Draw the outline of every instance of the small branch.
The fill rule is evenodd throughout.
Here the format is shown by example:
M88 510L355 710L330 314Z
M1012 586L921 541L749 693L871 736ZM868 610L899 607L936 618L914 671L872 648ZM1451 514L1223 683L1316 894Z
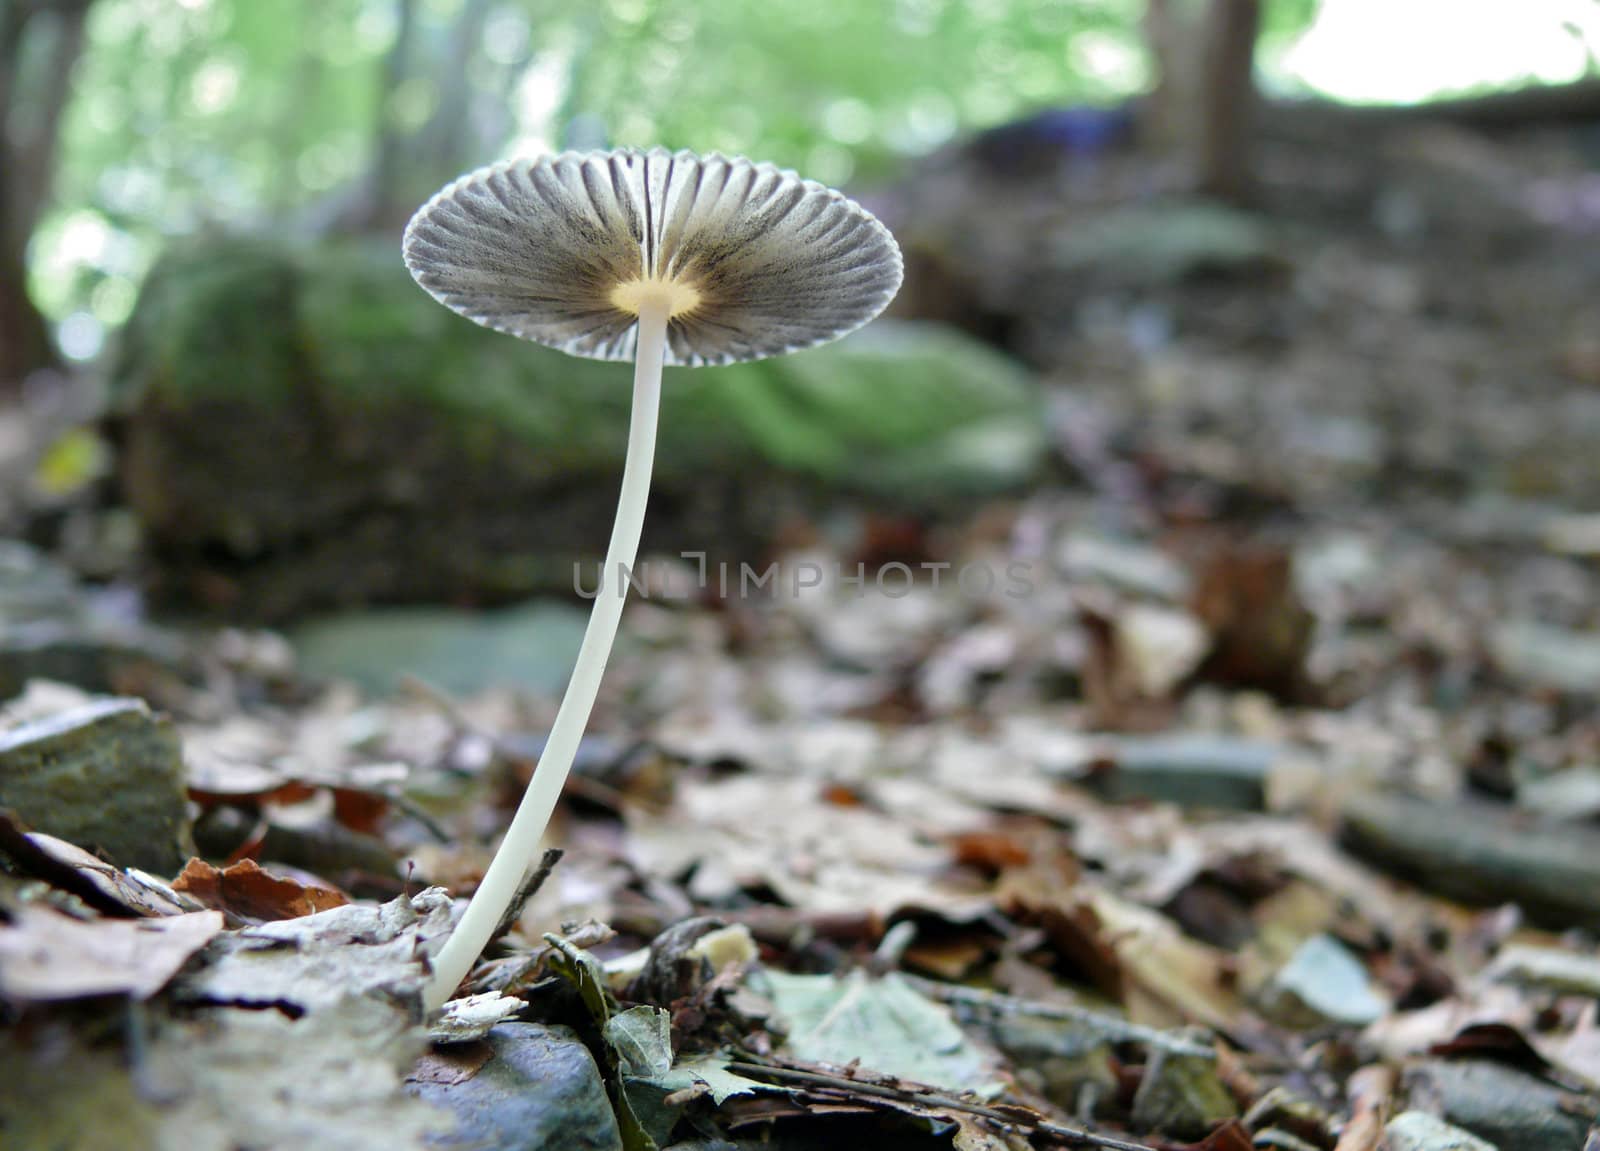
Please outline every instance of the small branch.
M504 935L518 919L528 899L538 892L564 854L561 848L550 848L545 850L538 864L525 880L496 927L491 939L497 939Z
M1024 1128L1035 1133L1048 1136L1070 1146L1102 1148L1106 1151L1149 1151L1148 1146L1051 1122L1024 1108L988 1106L936 1091L874 1083L812 1071L737 1061L728 1063L727 1070L747 1077L797 1085L854 1096L869 1096L979 1116L1011 1128Z

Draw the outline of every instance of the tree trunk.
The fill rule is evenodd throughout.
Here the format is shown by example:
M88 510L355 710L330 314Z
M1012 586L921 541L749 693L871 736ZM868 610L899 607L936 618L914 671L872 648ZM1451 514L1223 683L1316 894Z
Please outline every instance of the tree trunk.
M440 97L432 116L421 132L419 150L432 173L454 174L462 166L464 154L473 144L469 119L475 59L492 6L489 0L466 0L449 34L445 56L438 64L435 75L439 85Z
M26 292L26 247L48 200L57 158L60 121L71 91L71 74L82 49L85 19L92 0L0 0L0 391L15 392L29 375L56 362L46 323ZM45 66L34 71L42 80L25 92L21 66L24 51L37 49L46 53Z
M1260 0L1147 0L1144 33L1157 73L1157 85L1145 102L1140 126L1146 146L1178 158L1192 183L1200 192L1229 199L1246 199L1251 187L1251 150L1256 99L1253 75L1254 48L1260 24Z
M1198 188L1204 193L1233 201L1248 197L1252 183L1252 143L1256 97L1253 72L1254 52L1260 25L1260 0L1213 0L1206 28L1203 106L1199 144Z
M378 100L374 157L371 169L367 217L362 223L369 228L388 226L409 206L409 198L400 189L403 168L402 155L406 140L395 114L396 96L410 73L414 48L417 0L395 0L397 27L395 40L385 60Z

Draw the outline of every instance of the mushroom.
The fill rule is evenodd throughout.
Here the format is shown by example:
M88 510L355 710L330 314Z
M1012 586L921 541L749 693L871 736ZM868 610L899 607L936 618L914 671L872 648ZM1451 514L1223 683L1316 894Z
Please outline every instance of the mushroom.
M518 892L563 787L592 708L620 619L642 529L654 452L663 365L706 366L760 359L822 344L852 331L878 314L894 296L903 275L899 250L889 231L865 209L838 192L771 165L712 154L629 150L563 154L481 168L448 185L417 212L406 229L403 258L417 282L444 305L480 324L582 357L635 361L631 422L617 515L579 655L536 772L477 891L437 957L424 1001L429 1011L442 1005L471 968Z

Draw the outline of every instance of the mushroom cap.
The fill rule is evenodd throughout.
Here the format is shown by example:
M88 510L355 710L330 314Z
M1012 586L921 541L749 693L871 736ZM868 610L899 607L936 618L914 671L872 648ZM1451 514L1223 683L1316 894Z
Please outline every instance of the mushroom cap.
M624 149L610 152L565 153L498 164L466 174L440 191L412 217L404 237L404 261L419 284L446 306L480 324L583 357L627 361L635 356L637 301L643 293L661 293L670 306L665 363L704 366L759 359L822 344L854 330L878 314L897 292L903 272L899 249L889 231L871 214L841 193L767 163L680 151Z

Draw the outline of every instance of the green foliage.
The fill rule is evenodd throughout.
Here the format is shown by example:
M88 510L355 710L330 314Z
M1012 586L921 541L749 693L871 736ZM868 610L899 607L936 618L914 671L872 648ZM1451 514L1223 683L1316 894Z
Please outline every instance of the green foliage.
M409 448L420 459L432 442L476 461L488 461L515 441L529 479L614 474L621 466L630 404L629 365L581 359L484 329L439 306L412 282L389 239L304 245L213 238L177 244L153 271L124 334L112 374L113 399L125 409L147 400L163 409L232 403L266 418L314 407L322 421L352 430L381 426L383 418L413 412L428 431ZM957 332L931 325L898 325L882 320L847 340L788 356L719 368L667 369L656 472L664 481L698 475L709 458L726 470L771 468L841 486L923 497L1007 488L1032 472L1044 450L1037 396L1027 375L1014 361Z
M507 154L564 145L659 144L740 152L783 163L830 182L881 175L897 157L936 146L963 128L994 123L1040 103L1123 97L1143 82L1135 16L1142 0L765 0L550 2L546 0L95 0L64 134L55 208L35 242L32 293L56 320L78 311L108 330L125 320L133 291L167 235L218 228L314 231L349 217L354 206L376 194L370 184L385 134L401 140L387 198L408 208L463 168Z
M992 125L1038 105L1068 101L1101 101L1127 95L1145 79L1135 25L1143 0L895 0L873 4L835 0L770 0L760 5L731 0L694 4L652 4L644 0L612 0L597 7L580 30L569 103L580 128L588 121L607 126L616 144L654 143L754 152L830 180L881 173L895 156L928 150L967 127Z
M76 312L92 334L113 329L125 320L137 285L168 235L216 229L314 232L354 220L394 227L393 212L362 215L360 205L379 201L404 212L464 167L550 147L657 144L744 153L785 164L832 184L880 178L901 158L1046 104L1119 100L1147 81L1138 21L1142 0L586 0L94 0L64 133L56 205L34 242L31 294L55 320ZM1316 0L1270 0L1267 27L1272 36L1286 36L1310 20ZM68 353L91 355L98 343L91 337Z

